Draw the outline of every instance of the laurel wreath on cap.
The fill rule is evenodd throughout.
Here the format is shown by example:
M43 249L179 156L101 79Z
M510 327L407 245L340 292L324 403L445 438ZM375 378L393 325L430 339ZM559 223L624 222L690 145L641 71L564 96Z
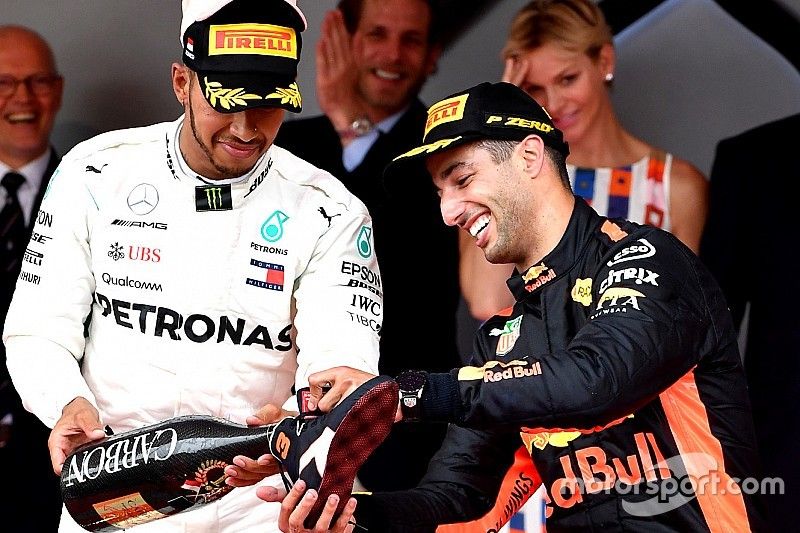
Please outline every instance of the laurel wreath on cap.
M276 92L270 94L265 97L265 99L276 98L280 98L281 104L288 103L297 109L301 107L302 98L296 82L294 82L287 88L276 88Z
M260 95L246 93L244 88L237 88L233 89L223 88L221 83L212 81L210 82L204 76L205 90L205 94L212 106L216 106L219 100L219 105L226 109L230 109L238 105L247 106L247 100L258 99L262 99Z
M224 88L220 82L210 81L204 77L205 90L205 94L212 106L216 106L218 101L220 106L229 111L236 106L248 106L247 100L262 99L258 94L246 93L244 88ZM276 91L264 97L263 99L272 99L276 98L280 99L281 104L289 104L296 108L301 108L302 98L296 82L292 82L288 88L276 88Z

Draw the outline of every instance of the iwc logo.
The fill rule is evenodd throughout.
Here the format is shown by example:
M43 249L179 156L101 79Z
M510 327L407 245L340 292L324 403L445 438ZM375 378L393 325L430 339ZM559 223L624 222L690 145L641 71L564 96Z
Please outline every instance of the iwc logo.
M153 185L146 183L141 183L132 189L127 198L127 204L129 208L134 214L142 216L148 214L154 210L159 201L159 197L157 189Z

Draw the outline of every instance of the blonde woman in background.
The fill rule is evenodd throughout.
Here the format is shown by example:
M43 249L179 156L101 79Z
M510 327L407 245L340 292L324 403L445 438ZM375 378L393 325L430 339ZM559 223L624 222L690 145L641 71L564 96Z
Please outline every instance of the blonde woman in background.
M520 87L537 100L549 113L569 144L568 169L574 192L587 200L600 214L658 226L671 232L697 253L707 210L707 179L692 164L634 136L622 125L613 108L609 91L614 78L615 54L611 31L599 7L592 0L533 0L514 17L503 52L505 63L503 79ZM468 234L461 232L461 288L472 316L482 321L514 302L505 284L513 269L511 265L490 265Z

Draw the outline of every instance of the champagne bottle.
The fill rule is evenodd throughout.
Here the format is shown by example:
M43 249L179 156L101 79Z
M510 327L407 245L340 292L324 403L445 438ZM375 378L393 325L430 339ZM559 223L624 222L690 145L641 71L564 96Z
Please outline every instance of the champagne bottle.
M236 455L259 457L269 450L268 440L275 425L250 427L207 415L188 415L174 418L81 446L68 456L62 468L61 489L63 500L69 513L80 526L89 531L116 531L194 509L219 499L234 489L225 483L224 469Z

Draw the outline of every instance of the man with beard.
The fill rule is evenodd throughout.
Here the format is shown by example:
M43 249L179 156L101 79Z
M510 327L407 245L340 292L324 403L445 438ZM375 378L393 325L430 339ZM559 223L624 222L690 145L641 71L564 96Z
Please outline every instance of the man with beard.
M435 39L443 32L438 31L440 12L432 0L343 0L324 19L316 55L317 95L323 116L288 121L282 127L275 143L334 174L367 206L375 224L375 243L383 280L385 311L380 344L380 371L392 375L409 366L435 371L448 369L459 363L456 334L456 322L460 293L458 282L458 232L441 224L436 198L429 180L408 178L400 194L389 194L380 180L384 168L394 156L415 146L427 118L426 107L417 96L428 76L434 73L442 45ZM367 490L410 488L420 479L433 452L437 449L444 435L444 425L429 424L424 426L407 426L392 434L360 470L359 479ZM415 340L421 328L432 332L424 343ZM407 309L417 309L426 317L422 320Z
M503 82L482 84L454 93L433 107L420 145L394 159L385 176L389 187L401 186L411 169L426 168L439 194L443 221L470 234L489 262L515 265L507 285L516 298L515 305L486 321L476 335L471 363L443 374L408 370L395 377L400 393L395 422L445 421L451 424L441 450L435 455L421 483L412 490L358 494L348 504L360 531L431 533L437 526L491 515L487 531L499 531L524 493L543 484L547 532L603 531L608 532L767 531L762 494L776 487L770 480L762 480L747 388L730 313L720 288L697 256L673 234L656 227L600 215L572 191L565 161L570 149L545 109L519 87ZM310 376L311 406L326 411L373 376L351 369L332 369ZM280 523L285 530L298 533L319 492L300 481L285 495L265 486L256 493L269 502L283 499ZM522 442L536 473L523 479L499 506L495 504L505 474ZM316 521L314 532L328 530L328 520ZM330 530L349 532L340 522ZM435 112L446 104L449 114Z
M294 0L184 0L182 30L183 64L172 64L172 88L185 113L175 121L106 133L78 145L62 159L42 202L27 252L36 260L23 263L4 329L9 372L26 408L52 428L48 442L53 471L59 475L66 457L79 445L104 438L104 427L117 434L181 415L212 415L240 423L259 424L280 409L262 409L268 404L291 407L292 389L304 387L309 374L341 363L376 372L382 312L381 283L372 237L372 222L364 205L334 177L272 144L286 111L300 112L302 99L295 79L306 21ZM238 457L226 469L226 490L243 487L204 508L139 526L142 531L277 531L278 506L256 505L253 483L280 483L279 477L261 481L279 470L270 455L259 458ZM64 511L59 531L84 531Z

